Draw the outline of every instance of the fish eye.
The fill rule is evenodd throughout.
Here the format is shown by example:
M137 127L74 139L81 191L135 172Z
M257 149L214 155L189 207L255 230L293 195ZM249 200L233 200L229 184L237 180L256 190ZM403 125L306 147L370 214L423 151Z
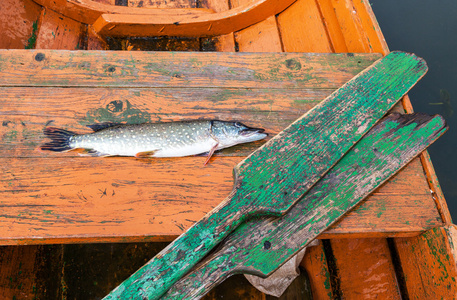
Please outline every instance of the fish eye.
M242 125L244 124L242 124L239 122L235 122L234 125L239 128L245 127Z

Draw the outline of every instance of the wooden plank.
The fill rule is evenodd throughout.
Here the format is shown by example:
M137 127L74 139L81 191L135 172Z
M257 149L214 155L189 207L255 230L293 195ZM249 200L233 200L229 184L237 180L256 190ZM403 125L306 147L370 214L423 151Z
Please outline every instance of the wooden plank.
M344 53L349 52L346 43L345 37L342 31L334 8L332 4L331 0L316 0L317 5L327 32L329 37L329 41L331 44L332 48L335 53Z
M298 0L277 17L282 42L285 52L313 52L320 53L333 52L319 11L315 1Z
M35 49L74 49L76 50L81 49L81 41L85 32L82 24L69 18L48 9L44 9L42 12L40 26L37 36ZM15 52L11 55L20 54Z
M233 33L230 33L225 35L221 35L214 37L210 38L210 40L203 38L202 43L210 41L214 41L215 47L214 51L227 52L235 52L235 41ZM228 0L206 0L205 3L209 9L211 9L216 12L220 12L229 10L230 6ZM202 47L204 52L205 47Z
M87 25L87 50L108 50L108 46L106 41L100 36L97 34L91 25Z
M346 212L352 208L413 158L444 133L447 127L443 118L424 115L390 115L375 126L303 197L286 215L276 219L252 219L241 225L224 241L222 245L199 265L173 286L162 299L197 299L231 274L246 273L266 277L288 260Z
M395 239L395 247L397 251L401 266L401 274L400 278L401 282L405 287L405 291L409 299L449 299L454 298L457 293L457 253L456 249L457 233L456 225L451 225L432 229L419 236L410 238L399 238Z
M359 1L353 1L352 2L354 10L355 10L361 30L365 33L369 44L370 52L374 52L378 53L387 54L389 50L385 41L383 35L371 8L371 4L367 0Z
M382 299L402 299L397 284L396 276L386 239L331 239L331 247L338 276L340 297L343 299L373 299L377 298Z
M296 121L235 167L235 189L222 203L166 248L162 252L113 291L107 298L128 297L141 290L140 294L149 297L159 297L200 259L204 256L232 230L244 221L246 217L258 214L281 215L329 169L367 130L395 104L397 99L405 94L411 86L425 74L427 68L423 61L412 55L398 52L390 54L362 72L305 115ZM251 169L260 163L264 165L263 170ZM268 195L265 199L263 187L269 187ZM316 164L313 157L322 157L322 161ZM274 152L276 159L269 159ZM316 141L312 136L317 132ZM290 166L286 170L282 164ZM339 138L336 144L334 138ZM153 283L149 278L155 278ZM376 88L372 88L377 81Z
M398 174L392 178L384 185L378 189L369 197L368 201L362 203L353 211L347 214L344 219L337 223L319 238L358 237L367 237L364 232L372 232L371 237L389 236L393 237L399 234L403 236L411 236L420 234L423 231L443 224L434 202L430 200L430 191L426 183L426 179L422 174L417 172L422 168L419 157L408 165ZM362 211L371 212L366 215Z
M349 52L362 53L367 53L372 52L368 38L365 32L362 28L360 19L357 15L357 12L351 0L332 0L333 7L344 37L345 39L347 48Z
M22 87L0 88L0 111L4 116L0 130L0 157L45 157L49 158L62 156L47 152L35 151L37 146L44 141L43 129L47 122L80 133L87 133L91 131L85 126L99 122L141 123L150 122L188 120L201 118L242 121L250 125L265 128L271 136L281 131L291 123L333 92L333 89L311 90L307 89L290 91L283 89L267 89L257 90L249 89L193 88L163 89L56 88L48 87L31 89ZM224 156L246 156L262 143L245 144L219 153ZM62 155L79 157L77 153L70 152ZM61 99L67 99L64 104Z
M173 1L159 0L128 0L128 7L136 7L141 8L145 7L154 8L166 8L170 9L183 8L196 8L196 1L188 0L177 0Z
M35 2L48 9L64 15L72 19L85 24L93 24L103 13L112 14L145 15L151 18L166 19L169 21L173 19L185 17L196 17L206 15L212 15L213 12L207 9L175 9L171 10L169 9L151 10L134 7L128 7L116 5L110 5L112 0L108 3L105 1L79 0L34 0ZM127 0L124 1L128 4Z
M276 17L272 16L263 21L235 33L235 38L237 42L239 52L281 52L281 43L277 26L276 21Z
M237 50L241 52L282 52L282 48L278 29L275 16L273 15L262 21L249 27L235 33L235 38L238 46ZM238 7L249 2L245 0L230 1L232 7Z
M293 53L265 53L261 54L251 53L200 53L166 52L157 53L141 52L113 52L95 51L73 52L46 50L40 51L17 50L13 52L4 50L0 52L1 86L24 86L23 78L27 78L27 86L96 87L123 87L127 88L140 87L180 87L267 88L338 88L341 81L356 75L360 70L370 65L380 57L379 55L363 54L350 55L342 54L331 55L325 54Z
M295 0L258 0L256 1L251 1L241 6L223 12L208 14L197 14L190 10L177 16L169 15L164 17L160 13L154 16L143 14L113 14L103 13L93 24L95 30L102 35L119 36L174 36L197 37L222 35L241 30L264 20L281 12L293 3Z
M41 7L31 0L4 0L0 2L0 31L1 35L0 42L0 49L30 49L34 47L38 28L38 22L41 12Z
M314 299L329 299L327 300L335 299L332 290L331 281L327 259L324 250L322 242L321 242L316 246L307 247L305 255L300 265L304 268L309 276L312 292Z
M425 171L430 189L434 202L440 215L443 222L448 225L452 224L452 218L445 199L435 171L429 154L426 150L421 156L421 161Z

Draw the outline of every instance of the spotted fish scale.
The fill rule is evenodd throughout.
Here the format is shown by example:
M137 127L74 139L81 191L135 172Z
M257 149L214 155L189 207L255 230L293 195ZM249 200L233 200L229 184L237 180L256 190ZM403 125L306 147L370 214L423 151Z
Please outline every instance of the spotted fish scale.
M97 124L88 126L95 131L89 134L78 134L58 128L47 127L43 133L53 141L40 146L41 150L63 152L75 149L84 149L83 154L94 156L125 156L148 157L176 157L200 154L208 152L208 160L215 151L242 143L250 142L262 139L267 136L263 129L249 127L241 123L215 120L200 120L198 121L189 121L158 123L152 123L124 125L116 124Z

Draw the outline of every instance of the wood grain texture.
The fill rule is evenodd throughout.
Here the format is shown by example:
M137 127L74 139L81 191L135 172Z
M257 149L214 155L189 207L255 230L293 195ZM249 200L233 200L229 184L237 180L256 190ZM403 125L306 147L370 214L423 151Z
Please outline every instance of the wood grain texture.
M109 294L106 299L130 297L134 294L141 297L158 298L163 293L226 236L249 216L258 215L279 215L286 211L332 166L360 139L362 135L370 129L426 72L426 66L423 61L412 55L398 52L390 54L363 71L326 99L257 150L235 167L235 188L228 198L168 246L157 256ZM266 196L264 188L269 188Z
M4 0L0 2L0 49L32 49L35 45L39 19L41 12L41 7L31 0Z
M418 172L422 167L420 158L416 158L385 184L371 194L369 198L358 206L352 211L345 215L344 219L336 223L328 230L320 236L320 238L365 237L378 237L385 236L394 237L399 234L403 236L412 236L420 234L423 231L443 224L435 204L430 199L430 192L423 174ZM371 211L370 215L367 219L361 212L364 211ZM371 235L366 235L362 232L371 232Z
M77 50L81 49L81 40L84 34L84 28L82 24L56 12L47 9L43 9L40 21L40 25L36 41L35 49L71 49Z
M218 204L230 191L232 186L231 167L261 144L257 143L221 152L219 156L235 156L225 161L214 160L208 168L201 168L205 157L152 161L133 161L122 158L108 160L88 160L70 153L62 156L33 151L43 140L42 129L48 122L78 132L89 132L85 125L97 122L113 121L135 123L199 118L203 116L210 118L248 120L250 125L266 128L271 135L276 134L332 92L332 88L312 89L269 89L175 88L171 91L164 88L125 88L33 87L1 87L2 103L1 152L5 160L3 172L3 203L10 206L2 222L9 229L2 239L2 244L66 242L170 240L180 234ZM116 222L110 222L96 212L106 216L123 214ZM23 216L19 224L11 225L12 215ZM339 80L335 85L341 85L352 76L348 73ZM24 234L31 228L40 228L27 238ZM42 206L45 202L52 206L52 214ZM19 201L28 204L22 207L13 204ZM131 203L137 203L137 208L130 209ZM88 222L81 220L81 214L85 215ZM49 185L47 179L60 185ZM194 190L204 191L195 196ZM29 207L44 208L30 211ZM29 213L33 214L29 219L24 217ZM86 200L92 203L88 206L84 204Z
M239 88L311 88L316 89L331 86L336 89L342 81L352 77L378 59L380 55L362 54L349 55L343 54L331 55L327 54L293 53L265 53L261 55L254 53L198 53L164 52L159 53L119 51L113 52L95 51L73 52L45 50L22 51L18 50L13 52L2 50L1 55L0 69L4 71L0 74L1 86L24 86L22 78L27 77L27 86L96 87L168 87L208 87Z
M277 20L283 46L285 52L311 52L320 53L333 52L329 39L318 8L316 5L315 1L299 0L278 16Z
M185 16L192 17L212 14L213 12L207 9L175 9L171 10L169 9L151 10L138 7L128 7L117 5L112 5L112 0L106 1L78 0L34 0L35 2L48 9L64 15L81 23L88 24L93 24L103 13L110 14L137 15L146 15L153 18L166 19L177 18Z
M456 283L457 277L456 247L457 235L457 230L455 224L450 226L438 227L427 231L420 236L409 238L399 238L395 239L395 246L401 263L402 279L409 299L453 299L457 293L457 287Z
M322 242L321 241L318 245L307 248L305 255L300 265L305 269L309 277L310 282L314 299L335 299L332 290L331 281L327 259L324 250Z
M131 14L103 13L96 21L92 23L96 31L102 35L119 36L168 36L199 37L221 35L227 34L241 30L264 20L281 12L293 3L294 0L257 0L248 2L243 5L233 8L227 11L207 14L188 9L174 15L169 12L165 16L159 11L154 15L149 11L144 14Z
M341 299L402 299L397 285L396 276L386 239L331 239L331 246L338 277L340 295Z
M282 52L281 42L276 20L276 16L273 15L258 23L248 27L235 33L235 38L237 45L237 51L244 52ZM232 7L238 7L249 2L248 0L230 1Z
M390 115L377 125L360 141L293 207L281 218L263 220L255 219L247 221L235 230L216 251L206 258L202 264L175 284L162 299L197 299L230 275L238 273L248 273L264 277L270 274L349 210L428 146L432 142L444 133L446 126L442 117L431 117L422 115L408 116Z

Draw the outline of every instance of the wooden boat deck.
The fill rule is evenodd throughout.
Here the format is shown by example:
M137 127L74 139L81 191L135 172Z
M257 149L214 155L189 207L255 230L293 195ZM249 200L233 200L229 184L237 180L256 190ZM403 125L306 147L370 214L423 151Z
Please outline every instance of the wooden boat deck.
M424 153L388 183L375 192L358 210L352 212L322 236L323 242L309 251L301 265L308 273L315 299L338 298L369 298L375 294L382 298L398 298L406 296L422 298L455 293L455 285L448 286L456 276L453 258L445 255L451 250L449 237L455 236L455 229L450 225L451 219L427 153ZM2 1L0 29L4 37L0 41L0 49L66 49L97 50L107 49L130 50L155 50L252 52L371 53L387 54L388 49L367 1L335 0L297 1L285 11L241 31L214 38L124 38L110 39L106 42L98 38L92 28L45 8L30 0ZM81 298L85 295L95 298L102 296L135 270L165 244L162 243L100 245L4 246L1 252L0 295L5 298L22 298L35 296L39 299L72 297ZM232 288L231 293L238 293L242 298L263 299L269 298L247 285L239 285L241 278L235 277L237 289ZM190 220L184 227L168 226L167 231L147 240L168 241L191 225ZM227 1L209 0L201 5L221 12L229 7ZM230 168L237 159L229 158L227 163L226 194L230 189ZM214 300L223 293L231 295L221 287L206 297ZM54 242L90 242L90 239L54 239ZM192 6L196 3L182 0L167 5ZM406 111L413 110L407 97L402 103ZM124 1L131 6L146 5L141 1ZM230 1L232 8L246 3L242 1ZM218 203L216 197L200 214ZM443 261L442 267L434 267L434 261ZM42 240L29 241L25 243L50 243ZM430 277L423 279L423 273L431 272ZM437 252L435 248L447 249L445 253ZM428 229L427 234L416 236L422 231ZM113 5L111 0L99 1ZM111 241L106 238L92 241ZM167 2L156 1L161 6ZM139 241L131 237L128 241Z

